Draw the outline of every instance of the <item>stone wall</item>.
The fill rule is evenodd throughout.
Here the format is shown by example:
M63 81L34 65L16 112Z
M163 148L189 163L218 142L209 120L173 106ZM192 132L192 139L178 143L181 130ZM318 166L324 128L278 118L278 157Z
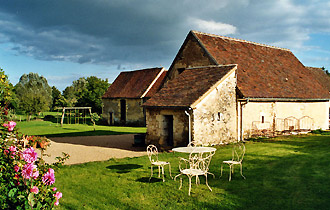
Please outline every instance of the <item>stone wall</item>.
M211 61L204 51L199 45L196 39L192 39L191 35L190 37L187 38L187 41L185 46L175 59L168 73L167 80L165 81L171 80L177 76L179 74L178 69L193 67L203 66L214 65L215 63Z
M242 111L243 123L242 121L244 139L256 135L272 134L278 131L310 130L321 129L329 129L329 107L328 102L257 102L249 101L247 104L243 105Z
M234 71L215 89L197 105L193 112L193 140L208 145L233 142L237 139L237 128L236 97L236 76Z
M126 101L126 121L125 123L121 122L121 105L120 101L124 99L103 99L103 107L102 116L105 121L110 125L118 125L139 126L145 126L145 119L144 110L142 106L142 99L125 99ZM110 113L112 113L112 122L110 122Z
M188 117L183 110L169 109L164 109L146 108L147 129L146 142L148 144L154 144L166 147L168 146L166 141L167 135L165 117L167 115L173 115L173 135L174 147L181 146L186 146L188 143L188 129L189 123Z

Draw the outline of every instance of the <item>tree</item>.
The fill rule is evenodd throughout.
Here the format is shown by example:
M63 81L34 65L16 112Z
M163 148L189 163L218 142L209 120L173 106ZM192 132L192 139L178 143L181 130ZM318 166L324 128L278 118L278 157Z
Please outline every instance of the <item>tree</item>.
M92 107L93 112L100 113L98 114L102 113L102 97L107 90L110 84L109 84L107 79L103 80L94 76L91 76L86 79L87 82L84 88L82 88L81 97L78 99L77 106L88 106Z
M65 88L64 92L63 90L63 95L66 100L66 106L75 106L78 101L81 97L82 96L82 92L84 92L87 82L85 78L79 78L79 79L75 81L74 80L72 85Z
M55 107L62 107L66 106L67 103L65 98L58 89L54 86L52 86L52 98L53 100L52 105L52 109L53 111Z
M30 116L33 114L41 113L40 112L49 110L52 104L52 90L47 81L43 76L40 76L36 73L30 73L28 74L23 74L18 82L15 86L15 91L18 99L18 105L20 109Z
M9 82L8 77L3 70L3 69L0 68L0 107L7 107L12 99L13 93L13 87L11 83Z

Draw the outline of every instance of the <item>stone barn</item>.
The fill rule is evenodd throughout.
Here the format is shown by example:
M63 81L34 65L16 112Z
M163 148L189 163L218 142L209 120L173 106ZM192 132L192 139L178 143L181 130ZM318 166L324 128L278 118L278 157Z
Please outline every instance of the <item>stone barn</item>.
M143 102L147 101L150 97L158 91L164 79L167 72L164 68L150 68L147 69L132 71L121 72L115 80L110 86L107 91L102 98L103 105L102 116L105 121L110 125L144 126L145 126L145 109L141 106Z
M327 129L329 125L329 91L309 68L305 67L294 55L290 50L242 40L221 36L191 31L186 38L170 67L161 90L145 104L147 120L147 142L159 143L164 146L175 146L188 144L190 135L192 140L209 144L224 143L253 136L272 135L277 133L307 131L317 129ZM217 78L220 86L206 85L204 71L213 73L212 78ZM182 82L192 89L197 88L198 94L182 91ZM185 103L191 95L195 96L196 101ZM222 68L224 72L218 77L216 71L220 74ZM199 86L211 89L201 90ZM194 77L195 73L199 75ZM229 67L233 68L228 71Z

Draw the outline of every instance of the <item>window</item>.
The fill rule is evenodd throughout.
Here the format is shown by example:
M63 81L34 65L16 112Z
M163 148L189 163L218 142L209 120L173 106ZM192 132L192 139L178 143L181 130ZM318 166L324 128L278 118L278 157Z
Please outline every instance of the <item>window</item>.
M186 68L178 68L178 73L181 74L185 69Z
M261 118L261 122L264 123L265 123L265 117L263 115Z
M219 112L217 114L217 121L221 121L223 118L223 114Z

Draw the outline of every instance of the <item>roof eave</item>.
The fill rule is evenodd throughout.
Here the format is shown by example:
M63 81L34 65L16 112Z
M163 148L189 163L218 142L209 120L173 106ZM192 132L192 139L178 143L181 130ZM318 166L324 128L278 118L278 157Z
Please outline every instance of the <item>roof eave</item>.
M247 101L264 102L316 102L329 101L330 99L330 98L317 98L313 99L307 98L308 99L300 98L264 98L250 97L246 97L238 100Z

